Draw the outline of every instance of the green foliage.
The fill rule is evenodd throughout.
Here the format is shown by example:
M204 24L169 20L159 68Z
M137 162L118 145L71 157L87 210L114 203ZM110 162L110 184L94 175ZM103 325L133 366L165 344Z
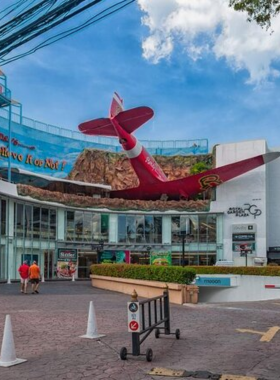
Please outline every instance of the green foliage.
M208 165L204 162L199 162L195 164L190 168L190 174L194 175L197 174L201 173L211 168L210 167L209 165Z
M259 267L235 267L203 266L194 266L196 267L192 267L195 271L197 275L202 274L230 274L243 275L266 276L280 276L280 267L269 266Z
M93 264L90 268L91 274L123 278L146 280L166 282L167 283L189 284L195 279L196 273L193 268L172 266L171 267L163 266L151 266L147 265L127 264Z
M243 12L247 12L248 16L248 21L251 22L252 20L256 21L259 25L268 29L271 25L271 21L272 17L276 16L280 11L280 0L230 0L229 5L234 8L234 10Z

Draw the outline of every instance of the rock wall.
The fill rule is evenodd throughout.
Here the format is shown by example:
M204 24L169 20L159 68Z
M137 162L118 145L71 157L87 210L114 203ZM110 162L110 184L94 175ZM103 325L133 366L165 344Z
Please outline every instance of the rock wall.
M81 153L68 177L69 179L87 182L111 185L113 190L118 190L138 186L138 179L126 155L122 153L105 152L97 149L86 149ZM196 156L156 156L154 157L163 170L169 180L179 179L188 176L190 173L190 168L195 164L199 162L205 162L207 165L212 166L212 154Z
M81 208L89 207L96 208L106 208L112 210L127 210L164 211L171 210L196 212L194 211L209 211L210 204L210 200L186 201L152 201L130 200L119 199L101 198L95 198L84 196L78 196L74 194L69 194L45 190L26 185L17 185L18 194L24 196L28 196L32 198L47 202L55 202L74 207Z

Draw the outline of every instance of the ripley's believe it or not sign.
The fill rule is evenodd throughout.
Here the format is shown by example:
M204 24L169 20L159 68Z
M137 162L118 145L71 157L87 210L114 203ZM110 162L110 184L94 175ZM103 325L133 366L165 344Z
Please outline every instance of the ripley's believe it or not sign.
M19 168L37 173L54 176L60 178L67 177L74 165L78 157L85 148L93 148L98 147L102 149L102 145L96 143L76 140L69 138L60 136L34 129L32 129L32 134L30 133L31 129L29 127L12 122L11 131L11 166ZM0 117L0 151L1 167L8 167L9 151L9 142L8 121L4 118Z

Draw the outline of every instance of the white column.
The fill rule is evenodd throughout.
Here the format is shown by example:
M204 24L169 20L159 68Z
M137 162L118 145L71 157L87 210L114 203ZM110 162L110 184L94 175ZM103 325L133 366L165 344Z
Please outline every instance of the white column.
M109 243L117 243L118 237L118 215L116 214L110 214L109 217Z
M162 242L164 245L167 244L171 245L171 216L169 215L164 215L162 218Z

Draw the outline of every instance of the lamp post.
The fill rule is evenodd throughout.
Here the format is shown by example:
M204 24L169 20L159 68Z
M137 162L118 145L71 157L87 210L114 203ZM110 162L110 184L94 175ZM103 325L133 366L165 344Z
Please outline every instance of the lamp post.
M150 254L152 247L151 246L147 246L146 248L147 254L149 258L149 264L151 264L151 259Z
M182 265L184 268L185 264L185 243L186 233L185 231L181 231L182 245Z

